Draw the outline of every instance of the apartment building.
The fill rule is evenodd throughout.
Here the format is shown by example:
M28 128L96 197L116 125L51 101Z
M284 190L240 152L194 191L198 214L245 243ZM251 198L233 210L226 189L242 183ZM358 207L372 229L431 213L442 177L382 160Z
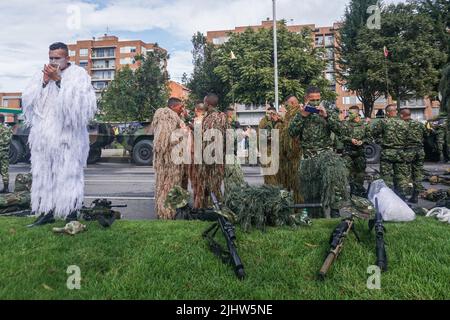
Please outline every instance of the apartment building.
M85 68L91 76L93 85L98 98L101 93L115 77L117 71L123 67L128 65L133 71L140 67L141 62L135 60L136 55L145 55L146 53L158 50L167 51L154 43L145 43L139 40L128 41L120 41L118 37L105 34L103 37L77 41L77 43L68 45L70 60L74 63ZM167 65L167 60L160 66L166 69Z
M324 58L327 63L324 75L330 82L330 89L337 93L336 105L344 117L351 106L356 105L363 109L362 103L359 100L354 92L347 90L347 88L336 81L336 50L338 46L337 39L339 31L340 23L334 23L333 26L323 27L318 27L314 24L302 25L288 25L286 26L289 31L298 33L307 28L312 31L315 46L324 48L325 52ZM413 117L419 120L427 119L431 118L439 113L439 103L433 103L427 98L401 102L403 106L411 108L413 112ZM216 45L221 45L227 42L230 38L230 34L243 32L248 28L255 30L265 28L269 29L273 27L273 20L268 19L259 25L241 26L231 30L207 31L207 41ZM256 125L264 114L266 106L251 106L237 105L236 109L240 120L243 125ZM381 97L375 104L374 116L379 109L383 109L388 103L393 103L392 98Z
M17 120L17 116L22 112L21 109L21 93L0 93L0 114L6 115L5 116L5 122L9 123L18 121Z

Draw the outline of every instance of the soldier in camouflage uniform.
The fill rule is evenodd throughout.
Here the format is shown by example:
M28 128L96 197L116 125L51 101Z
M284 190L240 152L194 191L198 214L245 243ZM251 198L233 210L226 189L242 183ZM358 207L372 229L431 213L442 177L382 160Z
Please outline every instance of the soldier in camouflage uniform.
M426 129L425 125L418 121L413 120L411 117L411 111L408 109L402 109L401 114L401 119L406 122L408 134L406 138L406 147L404 151L405 159L405 169L408 173L408 176L413 183L413 193L409 202L414 203L418 203L418 194L424 190L422 183L424 176L423 170L424 170L425 153L424 148L424 139L426 138L428 130Z
M433 128L435 131L437 135L437 139L438 149L440 157L440 162L444 163L449 161L449 152L448 148L449 144L448 138L449 140L449 135L447 123L447 116L445 113L441 113L440 115L433 124Z
M382 149L380 163L381 175L386 184L396 192L401 198L405 200L409 181L408 175L409 171L404 164L405 158L405 154L404 150L407 143L406 139L407 133L407 124L398 117L398 113L396 105L388 105L386 108L386 118L377 122L372 129L372 136L380 142Z
M343 156L349 171L349 181L352 195L363 197L366 195L366 191L364 187L364 183L366 170L366 161L364 144L371 141L369 125L361 119L359 112L360 110L358 106L351 106L349 117L345 127L346 127L345 133L342 138L342 142L344 143L344 149Z
M12 135L12 130L5 125L5 117L2 115L0 115L0 173L2 177L4 187L1 193L9 193L9 152Z
M321 202L324 207L330 207L332 217L339 217L339 210L349 198L347 188L348 184L347 180L348 172L345 166L345 162L338 155L333 152L333 142L331 138L332 132L340 136L342 132L342 125L336 112L328 113L324 106L319 106L321 102L321 95L318 88L308 88L305 104L309 106L317 109L319 113L312 113L306 112L303 105L300 106L300 111L290 123L289 130L291 137L299 139L302 152L302 159L300 163L299 172L300 187L301 193L304 197L305 202L310 203L316 203Z
M267 130L267 156L271 158L271 131L275 129L280 130L283 123L281 117L277 112L275 108L271 106L267 110L266 114L260 122L258 128L260 129ZM264 183L268 185L280 186L281 182L279 178L279 174L274 175L264 175Z

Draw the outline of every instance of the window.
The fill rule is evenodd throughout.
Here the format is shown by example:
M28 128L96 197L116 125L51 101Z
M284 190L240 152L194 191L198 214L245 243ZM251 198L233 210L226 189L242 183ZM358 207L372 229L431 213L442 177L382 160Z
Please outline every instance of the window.
M80 49L80 56L84 56L84 57L89 55L89 50L87 49Z
M130 65L135 63L135 60L133 58L129 57L121 59L120 60L120 64L123 65Z
M326 51L325 55L326 59L333 60L334 58L334 49L332 48L327 48Z
M334 36L332 35L326 35L325 38L325 46L334 46Z
M230 37L226 36L222 37L213 38L213 44L216 45L221 45L229 41Z
M115 55L115 49L113 48L109 48L111 49L95 49L92 56L96 58L110 57L114 57Z
M335 78L335 74L333 73L326 73L325 78L333 84L333 85L336 84Z
M357 105L359 103L357 97L355 96L351 96L347 97L343 97L343 104L346 105Z
M81 60L79 66L83 68L87 68L88 66L88 61L86 60Z
M69 56L72 57L76 56L76 51L70 50L69 51Z
M125 54L132 53L136 53L136 47L127 46L125 47L121 47L120 49L120 53Z
M323 46L324 42L324 37L322 36L317 36L315 39L315 45L318 46Z
M3 99L2 106L4 107L8 107L9 100L5 99Z
M331 61L327 63L326 72L334 72L334 61Z

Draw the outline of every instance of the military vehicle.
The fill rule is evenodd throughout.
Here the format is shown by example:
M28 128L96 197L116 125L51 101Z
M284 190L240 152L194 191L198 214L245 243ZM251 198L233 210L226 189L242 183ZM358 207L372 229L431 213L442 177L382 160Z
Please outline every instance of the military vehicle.
M114 132L111 125L104 123L92 123L88 126L90 146L90 150L88 160L88 164L95 164L101 157L102 148L111 144L114 140ZM16 164L20 162L29 162L30 158L30 150L28 144L28 137L31 130L22 124L16 124L13 128L13 136L11 142L9 156L10 164Z
M124 128L117 138L117 141L129 152L134 163L139 166L151 166L153 162L153 132L149 129L150 123L148 122L137 122L131 124Z

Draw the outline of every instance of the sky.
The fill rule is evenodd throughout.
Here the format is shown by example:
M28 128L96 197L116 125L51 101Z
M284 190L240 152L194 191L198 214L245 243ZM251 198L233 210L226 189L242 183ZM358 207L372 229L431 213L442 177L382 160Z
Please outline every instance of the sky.
M78 40L84 40L101 36L106 33L118 36L120 40L141 40L158 44L169 51L170 57L168 68L171 79L179 82L184 72L190 74L192 70L191 37L198 31L202 31L232 29L237 26L257 25L267 18L272 16L272 0L109 0L21 0L17 1L0 0L0 92L21 92L33 74L42 69L44 64L48 62L48 45L55 42L74 43ZM316 24L316 26L328 26L341 19L349 0L277 0L278 19L286 19L289 24ZM385 3L405 2L405 0L384 0Z

